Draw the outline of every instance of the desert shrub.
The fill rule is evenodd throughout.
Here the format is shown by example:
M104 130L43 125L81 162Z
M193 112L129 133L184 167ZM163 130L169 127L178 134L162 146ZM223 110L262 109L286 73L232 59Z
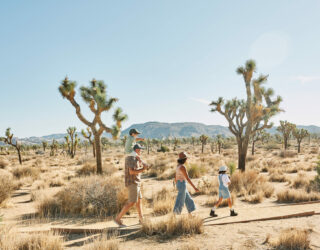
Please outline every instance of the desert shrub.
M317 175L310 183L310 189L312 190L316 190L314 191L320 192L320 160L317 164L316 168L317 174Z
M256 158L255 156L250 155L246 157L246 162L254 161Z
M10 197L15 188L15 184L13 182L12 174L4 170L1 170L0 173L0 206Z
M37 179L39 177L40 171L38 168L27 166L18 166L13 169L12 172L15 177L19 179L19 178L26 177L32 177L33 179Z
M273 182L286 182L287 180L286 176L285 175L281 173L276 171L277 172L273 172L269 177L269 180Z
M167 214L173 210L175 199L174 193L170 190L166 188L164 188L158 192L154 195L153 196L153 214L156 215L163 215Z
M157 151L157 152L161 152L166 153L164 152L168 152L171 150L166 146L161 146Z
M205 174L207 171L206 167L203 165L194 164L190 164L187 168L188 174L190 178L198 178Z
M117 214L127 200L125 189L122 181L116 178L101 176L92 176L75 180L53 197L43 199L38 205L38 210L41 216L57 216L65 214L68 215L96 216L100 217L111 216Z
M4 169L5 168L9 165L9 161L3 157L0 157L0 170L1 168Z
M259 172L252 170L248 170L244 172L238 172L234 173L231 177L231 183L229 187L229 188L231 192L235 192L238 196L247 196L254 195L260 192L263 192L264 196L268 198L273 194L274 190L271 184L267 183L266 178L263 176L259 175Z
M108 237L104 236L99 238L95 240L94 240L93 244L88 245L90 246L85 247L85 250L118 250L119 248L119 240L118 240L114 237Z
M282 192L277 193L277 200L278 202L289 203L294 203L303 202L320 200L320 194L316 192L311 192L309 193L304 190L301 189L297 190L289 189L291 190L280 191Z
M293 151L286 150L282 150L279 155L280 157L285 158L291 158L296 156L297 154L297 152Z
M50 179L49 182L49 187L59 187L64 185L65 184L63 180L61 178L57 177L53 179Z
M170 167L169 162L170 164L170 160L168 158L164 158L160 157L156 159L155 159L152 165L151 164L151 168L148 172L147 175L150 177L156 177L162 174Z
M76 173L79 176L88 176L92 174L95 174L96 172L96 165L93 163L85 162L82 166L82 167L77 170Z
M11 229L5 228L0 228L0 249L3 250L63 250L63 239L58 235L49 232L43 233L38 233L24 234L20 233L18 234Z
M277 240L272 244L275 249L280 250L298 250L311 249L310 246L309 234L308 230L297 229L295 228L291 228L289 229L283 230L280 234Z
M319 151L318 148L314 147L313 146L310 150L310 154L318 154Z
M203 220L200 218L195 216L189 217L191 216L176 216L172 215L165 218L166 219L155 221L147 220L146 219L142 225L141 232L146 235L150 236L155 235L166 237L171 237L185 235L203 234Z
M298 175L293 181L292 187L297 188L295 189L301 188L305 188L305 189L309 187L310 183L310 179L308 178L307 178L306 174L302 173L299 173Z
M265 196L263 191L261 189L260 191L252 195L244 196L244 199L243 200L247 202L255 204L257 203L261 203L263 200Z
M273 142L268 142L270 143L265 144L264 148L269 151L270 150L275 150L280 149L280 146L277 144Z
M180 250L200 250L200 248L196 245L198 244L189 243L187 244L186 244L182 246L179 248L177 249Z
M155 179L160 180L164 180L173 179L175 176L176 171L173 169L168 169L168 170L156 177L158 178Z
M216 178L212 178L208 179L207 177L202 177L199 181L197 186L199 190L199 192L194 194L200 195L204 195L202 194L209 195L217 195L218 193L219 185L217 177Z
M236 170L236 166L235 162L229 162L228 165L228 167L230 175L234 175L233 174Z

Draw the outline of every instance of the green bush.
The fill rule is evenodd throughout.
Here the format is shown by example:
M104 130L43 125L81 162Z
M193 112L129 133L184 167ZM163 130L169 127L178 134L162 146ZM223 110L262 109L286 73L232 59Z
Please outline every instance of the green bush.
M228 165L229 171L231 176L235 171L236 169L236 165L235 162L230 162Z
M168 147L164 146L161 146L160 149L157 150L157 152L164 152L162 153L169 152L170 151Z
M190 165L188 168L188 174L190 178L198 178L202 176L202 175L206 173L206 169L203 165L191 164Z

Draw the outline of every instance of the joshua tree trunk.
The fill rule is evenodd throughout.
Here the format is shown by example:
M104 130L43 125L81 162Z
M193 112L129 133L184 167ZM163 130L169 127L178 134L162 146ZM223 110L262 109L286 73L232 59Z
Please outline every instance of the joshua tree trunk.
M21 155L20 148L16 147L16 148L18 155L20 165L22 165L22 160Z
M204 144L202 142L202 153L204 153Z
M252 155L254 155L255 151L255 141L253 141L252 144Z
M97 132L96 134L94 134L95 147L96 151L96 158L97 168L97 172L98 174L102 174L102 165L101 148L101 141L100 136Z
M95 142L93 142L92 144L91 142L93 150L93 155L95 159L96 156L96 149Z
M298 142L298 153L300 153L301 149L301 142Z

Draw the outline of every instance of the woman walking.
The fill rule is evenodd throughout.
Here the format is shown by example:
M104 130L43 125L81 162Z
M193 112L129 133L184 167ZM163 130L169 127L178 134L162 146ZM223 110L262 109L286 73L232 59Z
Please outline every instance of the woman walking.
M177 214L181 214L184 204L185 204L190 215L195 209L196 209L195 204L192 198L187 189L187 182L194 188L196 192L200 192L199 191L195 186L190 179L186 170L186 167L183 165L186 163L187 159L188 158L186 153L184 152L180 152L182 153L179 153L178 165L176 169L175 179L175 183L178 190L178 195L177 195L173 213Z

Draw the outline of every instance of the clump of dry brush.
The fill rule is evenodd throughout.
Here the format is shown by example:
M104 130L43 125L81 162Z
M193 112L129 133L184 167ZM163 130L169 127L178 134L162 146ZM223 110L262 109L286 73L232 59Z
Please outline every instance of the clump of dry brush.
M54 216L70 215L79 216L79 215L86 216L93 216L102 217L111 216L117 214L127 200L125 189L123 182L116 178L101 176L89 176L91 177L80 178L76 179L64 188L53 197L50 198L46 197L39 201L38 207L38 211L41 217Z

